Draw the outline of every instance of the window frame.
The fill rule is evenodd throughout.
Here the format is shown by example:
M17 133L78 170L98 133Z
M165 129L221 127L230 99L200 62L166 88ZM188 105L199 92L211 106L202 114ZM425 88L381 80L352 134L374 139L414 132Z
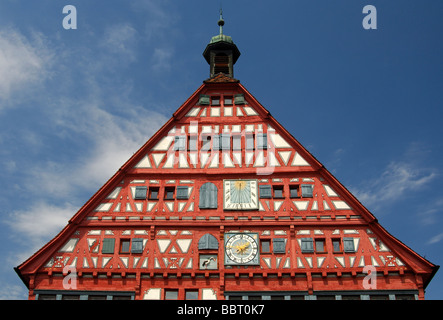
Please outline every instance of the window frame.
M314 243L313 238L301 238L300 247L302 253L314 253Z
M134 200L146 200L147 193L148 189L147 186L137 186L135 187L134 196Z
M275 199L283 199L285 198L284 191L284 186L282 185L274 185L273 187L272 185L273 197ZM281 190L281 195L276 195L276 193L277 189L280 193Z
M151 200L159 200L160 196L159 198L160 188L158 187L149 187L149 194L148 199ZM156 191L156 196L155 198L152 196L154 191L155 193Z

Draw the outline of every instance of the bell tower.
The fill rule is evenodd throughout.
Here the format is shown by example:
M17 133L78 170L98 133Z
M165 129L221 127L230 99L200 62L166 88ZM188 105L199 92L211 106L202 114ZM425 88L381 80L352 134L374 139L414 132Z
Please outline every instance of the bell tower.
M207 46L203 53L203 55L210 66L210 79L221 73L229 77L233 78L234 74L233 67L240 55L240 52L230 36L223 34L223 30L224 22L222 12L220 9L220 18L218 22L219 28L219 35L212 37L210 42Z

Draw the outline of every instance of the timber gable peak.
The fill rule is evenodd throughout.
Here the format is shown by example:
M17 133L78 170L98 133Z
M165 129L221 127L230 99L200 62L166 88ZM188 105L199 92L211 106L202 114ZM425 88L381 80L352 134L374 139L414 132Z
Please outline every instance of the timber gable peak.
M265 292L268 296L277 287L288 295L312 294L316 291L360 292L365 289L360 281L366 267L370 266L383 276L378 279L381 289L410 291L424 299L424 289L438 269L387 232L376 219L329 171L281 125L233 75L233 67L240 54L232 39L222 33L223 18L219 19L220 34L212 38L203 55L210 66L210 77L182 104L168 121L86 202L57 236L17 268L17 272L30 290L30 298L35 298L38 293L65 289L61 275L66 267L74 268L78 277L82 279L79 290L112 291L116 289L129 292L137 299L165 299L170 294L184 299L185 291L197 289L199 299L224 299L234 292ZM250 250L249 257L241 254Z

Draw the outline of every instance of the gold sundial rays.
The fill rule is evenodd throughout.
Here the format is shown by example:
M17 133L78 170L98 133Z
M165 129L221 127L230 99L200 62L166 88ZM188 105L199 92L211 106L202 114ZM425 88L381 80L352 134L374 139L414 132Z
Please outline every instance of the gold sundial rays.
M233 184L234 188L231 188L231 198L233 203L249 203L251 200L251 190L250 186L249 181L234 181L231 185Z
M224 180L224 210L258 210L258 184L256 179L235 179L230 180Z

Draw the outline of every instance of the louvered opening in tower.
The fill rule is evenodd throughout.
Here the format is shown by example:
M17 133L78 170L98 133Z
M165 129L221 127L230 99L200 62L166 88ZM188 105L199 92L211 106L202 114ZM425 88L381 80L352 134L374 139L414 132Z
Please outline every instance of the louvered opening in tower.
M214 58L214 74L222 73L227 74L229 74L229 56L225 54L221 53L218 53Z

